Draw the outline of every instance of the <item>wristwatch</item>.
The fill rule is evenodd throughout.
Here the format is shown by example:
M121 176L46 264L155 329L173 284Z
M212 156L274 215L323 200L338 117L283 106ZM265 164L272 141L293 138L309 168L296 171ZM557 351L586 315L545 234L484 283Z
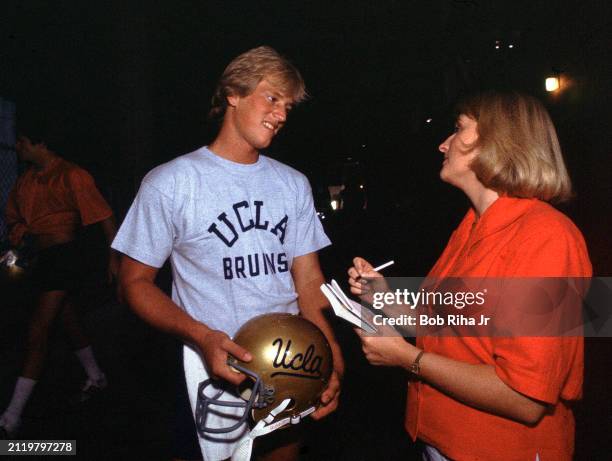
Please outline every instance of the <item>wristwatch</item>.
M413 363L409 366L409 371L415 375L420 375L420 361L425 352L424 350L421 350L415 359Z

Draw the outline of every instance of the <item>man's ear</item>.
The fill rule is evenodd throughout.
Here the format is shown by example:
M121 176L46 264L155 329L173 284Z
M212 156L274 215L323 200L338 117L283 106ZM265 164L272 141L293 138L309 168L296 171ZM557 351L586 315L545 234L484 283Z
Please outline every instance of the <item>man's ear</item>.
M240 98L238 95L229 95L228 94L227 99L228 106L235 107L237 104Z

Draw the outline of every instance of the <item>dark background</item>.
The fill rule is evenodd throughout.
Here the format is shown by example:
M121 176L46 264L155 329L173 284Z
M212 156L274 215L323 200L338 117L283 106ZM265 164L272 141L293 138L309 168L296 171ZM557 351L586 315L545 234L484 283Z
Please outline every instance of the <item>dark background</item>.
M16 102L17 118L47 125L51 145L62 155L89 169L121 219L131 202L143 175L152 167L211 141L217 127L205 121L209 101L217 78L231 58L252 47L267 43L289 57L302 70L311 99L292 112L289 122L269 150L270 155L303 171L310 179L321 209L326 208L325 186L338 182L338 170L349 158L358 163L369 201L367 212L326 212L326 228L335 245L321 254L326 274L341 281L353 255L366 255L376 263L396 259L389 275L418 276L429 270L469 204L462 194L437 179L442 157L436 148L452 129L454 102L469 91L487 88L511 88L529 92L545 102L555 122L575 188L576 198L563 208L585 234L596 275L612 275L612 260L609 241L612 230L612 157L610 153L610 3L599 1L488 1L480 0L292 2L270 1L155 1L4 1L0 7L0 96ZM100 291L88 298L84 310L114 388L104 405L64 415L60 399L57 408L48 403L78 379L78 366L63 364L61 354L49 365L47 382L29 407L29 435L64 438L77 434L85 447L84 459L110 454L120 457L135 456L144 449L148 457L167 458L170 448L169 422L173 406L176 344L144 326ZM312 430L317 436L304 455L310 459L411 459L414 454L401 428L404 401L403 376L396 371L376 369L365 364L349 329L335 323L349 363L342 410ZM608 459L610 448L610 340L588 340L585 397L577 409L577 459ZM18 337L28 318L23 308L7 308L3 342L0 403L9 400L21 348ZM554 94L544 92L544 78L561 71L562 89Z

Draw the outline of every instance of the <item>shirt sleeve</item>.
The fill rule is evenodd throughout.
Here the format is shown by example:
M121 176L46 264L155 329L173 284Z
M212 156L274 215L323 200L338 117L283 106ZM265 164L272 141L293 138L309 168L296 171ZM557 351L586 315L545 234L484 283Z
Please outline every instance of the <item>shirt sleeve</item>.
M494 338L495 373L511 388L534 399L554 404L561 398L569 400L581 397L583 366L583 338L579 336L564 336L562 331L547 337L538 337L536 331L527 336L508 338ZM522 282L512 285L519 290L526 290L526 283L547 287L564 284L555 282L551 277L590 277L590 264L582 238L554 227L547 229L540 229L518 245L515 257L510 257L509 266L514 271L510 276L523 278ZM522 293L505 293L512 311L503 316L516 323L530 316L537 318L540 313L532 313L533 307L544 310L546 322L557 322L559 313L553 309L570 309L568 315L580 314L581 296L570 297L562 292L560 296L543 289L544 296L539 304L515 305L529 298Z
M495 371L499 378L511 388L531 398L552 404L556 404L561 396L567 400L574 400L581 397L583 366L583 338L575 337L526 337L522 338L498 338L495 342ZM564 386L567 381L571 387L565 390Z
M151 184L147 183L145 179L141 185L140 189L121 226L111 246L116 250L152 267L160 268L164 263L171 253L176 232L174 228L172 216L173 210L173 202L171 194L163 192Z
M73 198L80 215L82 224L85 226L99 222L112 216L112 210L97 188L92 176L86 171L80 168L72 168L69 173L69 180Z
M297 257L319 250L331 244L331 242L325 233L314 206L314 202L310 185L304 176L301 191L298 198L301 204L298 210L296 249L294 256Z

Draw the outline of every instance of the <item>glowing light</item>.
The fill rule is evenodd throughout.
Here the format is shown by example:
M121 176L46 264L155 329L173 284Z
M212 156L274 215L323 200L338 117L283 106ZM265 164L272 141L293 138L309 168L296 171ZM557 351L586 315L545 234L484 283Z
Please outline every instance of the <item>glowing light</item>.
M266 363L272 363L274 360L276 356L277 350L277 348L273 347L266 347L263 352L264 358L265 356Z
M495 45L495 49L500 49L500 46L499 45Z
M364 185L360 185L359 188L362 189L364 188Z
M338 201L336 200L332 200L330 203L332 210L334 210L334 211L338 209Z
M560 85L559 77L547 77L545 81L545 85L546 91L551 92L555 91L559 89Z
M426 118L426 123L431 123L432 122L432 118L428 118L427 120Z
M509 46L507 47L511 49L515 47L514 46L513 44L509 44L511 45L507 45Z

